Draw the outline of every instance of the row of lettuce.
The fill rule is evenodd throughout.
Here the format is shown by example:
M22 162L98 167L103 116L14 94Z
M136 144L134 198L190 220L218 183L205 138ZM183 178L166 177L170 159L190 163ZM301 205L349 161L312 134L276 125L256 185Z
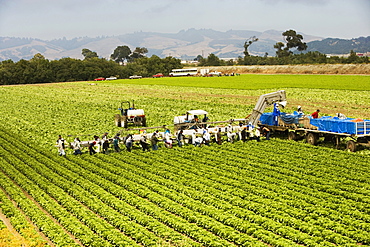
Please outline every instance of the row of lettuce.
M365 156L348 154L280 140L259 143L255 142L229 144L198 149L190 148L160 152L104 155L60 158L41 148L29 144L20 136L3 128L0 141L7 144L0 148L2 166L0 180L3 191L3 198L14 201L21 211L56 245L114 246L154 246L160 244L181 244L185 246L324 246L370 244L370 213L368 207L370 191L367 175L368 161ZM332 154L328 161L327 151Z

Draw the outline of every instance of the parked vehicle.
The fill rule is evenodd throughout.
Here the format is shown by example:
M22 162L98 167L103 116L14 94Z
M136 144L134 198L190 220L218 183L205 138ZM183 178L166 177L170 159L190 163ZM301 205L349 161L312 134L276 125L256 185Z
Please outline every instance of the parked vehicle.
M106 78L106 80L116 80L118 78L116 77L111 76L111 77Z
M162 78L163 76L163 74L162 73L158 73L152 76L154 78Z
M171 73L170 72L169 76L192 76L197 75L198 71L197 68L189 68L187 69L173 69Z
M130 79L140 79L143 77L138 75L137 75L133 75L128 78Z
M94 81L104 81L106 79L103 77L97 77L99 78L95 78Z
M223 74L221 72L216 71L208 73L208 76L220 76Z

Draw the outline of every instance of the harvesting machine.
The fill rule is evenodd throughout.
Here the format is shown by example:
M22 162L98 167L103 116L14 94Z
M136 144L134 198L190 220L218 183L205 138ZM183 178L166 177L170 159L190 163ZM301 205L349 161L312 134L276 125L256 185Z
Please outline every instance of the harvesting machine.
M117 108L119 109L121 114L116 114L115 117L115 125L118 127L122 127L127 128L129 123L130 124L134 124L136 126L141 126L146 127L146 117L143 109L136 109L134 104L134 100L132 103L132 108L129 101L123 101L120 108ZM127 103L129 107L124 109L123 105Z

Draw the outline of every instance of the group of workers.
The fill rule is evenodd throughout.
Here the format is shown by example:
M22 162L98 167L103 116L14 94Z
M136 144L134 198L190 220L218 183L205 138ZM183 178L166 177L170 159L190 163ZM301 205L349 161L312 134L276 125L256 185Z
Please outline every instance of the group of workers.
M135 143L139 143L143 151L150 151L150 146L153 151L158 150L158 143L162 140L166 148L172 148L175 139L178 147L182 147L185 143L185 140L196 147L204 145L210 146L211 141L220 145L222 144L222 133L226 133L227 139L228 142L233 143L236 139L244 142L248 140L257 140L259 143L261 135L265 137L266 141L270 139L270 130L265 126L260 127L256 126L239 124L239 126L235 126L229 125L222 130L220 127L208 128L204 125L200 128L196 129L182 130L178 130L173 136L168 128L164 133L157 131L148 135L145 131L139 135L128 134L125 138L121 138L119 133L116 134L113 139L108 139L108 133L104 133L101 138L95 135L93 141L89 141L81 142L78 137L74 139L70 146L74 149L74 155L78 155L82 154L81 148L87 145L90 155L101 152L101 153L108 154L110 145L113 144L113 148L115 152L121 152L120 143L124 144L128 152L130 153ZM65 149L67 144L60 134L56 144L60 156L65 156L66 154ZM278 106L274 104L274 109L273 114L276 126L280 112ZM320 110L318 109L310 115L313 118L318 118ZM305 115L301 106L297 106L297 113ZM214 134L214 138L211 138L211 134Z
M159 142L163 142L164 146L168 148L172 148L175 142L180 148L187 143L198 147L205 145L210 146L212 142L221 145L223 141L223 135L227 137L227 142L232 143L237 140L245 142L248 140L253 140L260 141L261 136L264 136L266 140L270 140L270 130L266 127L261 127L249 125L241 125L235 126L229 125L225 127L220 127L208 128L204 127L196 129L178 130L173 136L168 128L163 132L156 131L148 134L145 131L140 134L129 134L123 138L122 138L118 132L113 138L108 138L108 133L104 133L101 138L95 135L93 141L86 141L82 142L77 136L69 145L73 150L73 155L82 155L82 147L87 147L90 155L101 153L108 154L112 143L114 152L121 152L121 144L124 144L128 152L131 152L135 142L140 146L143 151L158 150L158 146ZM65 150L68 144L60 134L56 144L60 156L65 156L66 154Z
M318 119L320 111L318 108L316 111L311 114L311 117L316 119L317 117ZM298 106L297 109L297 113L300 114L304 115L304 114L303 110L301 106Z

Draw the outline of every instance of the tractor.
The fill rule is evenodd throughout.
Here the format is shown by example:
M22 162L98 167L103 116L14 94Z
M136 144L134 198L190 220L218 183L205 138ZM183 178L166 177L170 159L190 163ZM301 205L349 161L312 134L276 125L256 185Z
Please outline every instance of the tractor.
M146 118L143 109L135 109L134 100L132 103L132 108L129 101L123 101L120 108L117 108L119 109L121 114L116 114L115 117L115 125L118 127L128 128L128 124L132 124L136 126L141 126L146 127ZM128 104L128 108L124 109L124 104Z

